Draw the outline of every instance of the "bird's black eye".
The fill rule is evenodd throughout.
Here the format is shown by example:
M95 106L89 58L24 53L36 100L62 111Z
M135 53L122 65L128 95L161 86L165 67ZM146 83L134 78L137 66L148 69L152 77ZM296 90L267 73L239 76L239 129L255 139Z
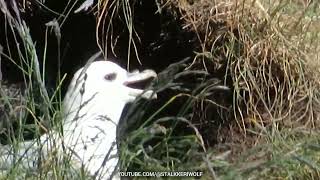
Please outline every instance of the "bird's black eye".
M117 74L115 73L108 73L110 74L106 74L104 77L105 80L112 81L116 79Z

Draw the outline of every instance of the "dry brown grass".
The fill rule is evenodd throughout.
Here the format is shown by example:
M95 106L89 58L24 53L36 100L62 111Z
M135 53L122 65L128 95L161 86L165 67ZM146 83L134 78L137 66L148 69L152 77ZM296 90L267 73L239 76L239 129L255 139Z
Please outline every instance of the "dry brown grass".
M225 67L225 76L230 76L234 87L234 114L239 128L246 134L248 127L258 127L257 131L266 133L268 129L280 130L285 127L319 128L318 113L320 105L318 101L318 94L319 83L314 71L307 62L311 50L306 45L306 36L304 32L312 32L317 23L305 19L304 9L294 14L283 13L284 5L288 6L289 1L283 1L267 6L258 1L245 0L229 1L223 1L219 0L213 1L202 0L198 2L170 0L162 4L170 8L184 21L184 28L196 33L199 41L198 51L200 55L193 61L200 62L206 67L206 61L211 61L215 64L216 68ZM308 43L309 46L316 47L312 44ZM227 66L220 65L225 63Z

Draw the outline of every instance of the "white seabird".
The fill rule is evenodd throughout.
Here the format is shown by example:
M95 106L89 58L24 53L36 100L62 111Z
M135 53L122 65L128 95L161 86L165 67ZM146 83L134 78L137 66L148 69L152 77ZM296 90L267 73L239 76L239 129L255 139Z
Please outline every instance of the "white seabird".
M72 165L77 168L83 167L91 175L98 179L120 179L117 175L118 158L116 139L116 130L123 109L126 104L133 101L139 96L148 99L156 98L156 94L150 90L146 91L129 87L128 85L148 79L156 77L156 73L151 70L129 73L116 64L109 61L96 61L78 70L75 74L70 84L63 102L64 120L62 127L62 131L52 131L40 137L40 141L28 141L20 143L14 148L11 146L0 146L0 171L7 168L17 165L26 168L34 169L39 168L39 160L41 160L40 164L44 164L54 153L58 153L57 157L61 160L63 156L69 157Z

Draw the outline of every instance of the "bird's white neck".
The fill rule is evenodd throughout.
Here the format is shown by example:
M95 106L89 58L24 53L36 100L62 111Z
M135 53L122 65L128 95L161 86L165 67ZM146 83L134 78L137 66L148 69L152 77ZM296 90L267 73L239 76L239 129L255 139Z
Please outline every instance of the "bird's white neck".
M92 123L94 124L97 120L106 121L111 121L115 123L113 124L118 124L122 111L126 103L125 101L120 101L116 98L110 97L106 99L104 94L99 93L97 93L90 97L92 98L86 98L76 97L80 99L73 101L80 101L79 106L71 106L71 108L65 112L65 119L64 126L68 126L68 124L80 124L85 123L89 124ZM69 102L65 102L65 104L72 102L72 100Z

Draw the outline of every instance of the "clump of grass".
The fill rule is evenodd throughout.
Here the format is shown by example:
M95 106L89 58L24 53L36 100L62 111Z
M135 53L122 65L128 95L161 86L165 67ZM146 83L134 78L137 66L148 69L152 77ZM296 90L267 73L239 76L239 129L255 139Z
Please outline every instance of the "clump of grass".
M248 149L248 151L243 153L241 158L239 158L237 162L231 166L235 175L245 177L243 178L258 179L319 179L319 138L317 134L301 132L293 130L293 131L284 130L279 133L277 137L273 139L271 143L258 144L255 148ZM229 174L231 173L225 172L223 174Z
M315 122L319 105L315 100L317 97L316 92L318 88L318 82L312 76L314 75L309 71L310 67L306 64L305 49L299 47L302 42L301 38L303 35L302 31L306 29L305 25L298 20L303 18L305 14L293 18L292 24L296 21L297 26L301 27L300 36L296 41L292 41L293 36L297 39L297 33L287 35L282 32L286 31L291 32L287 23L282 20L283 16L289 16L281 12L287 7L291 5L289 1L273 2L273 5L265 6L258 1L239 0L233 2L217 1L213 2L204 0L199 3L188 3L184 1L168 1L168 4L178 12L185 22L185 28L197 33L199 44L199 55L194 61L194 63L201 63L206 67L212 64L217 68L221 67L225 68L225 73L223 77L226 80L230 76L234 90L234 103L233 105L235 117L238 121L238 126L246 132L247 127L251 124L261 127L266 128L271 126L275 128L280 124L288 127L301 126L316 127L317 123Z
M1 128L1 133L6 133L5 143L10 145L0 145L0 151L3 152L12 148L13 152L17 152L21 146L21 142L25 140L26 136L31 136L35 139L39 138L43 133L48 131L51 126L61 126L61 116L60 112L61 100L61 94L60 90L62 77L57 84L57 89L51 94L49 94L45 84L46 72L45 66L40 66L40 61L38 57L36 45L31 36L29 28L19 11L23 11L22 6L15 1L10 3L0 0L0 4L1 16L5 17L5 22L0 22L6 27L4 35L8 38L3 53L1 50L1 57L13 66L17 66L20 71L24 81L17 85L13 84L8 84L3 80L0 84L0 98L1 107L6 112L0 116L1 123L6 122L6 126ZM0 175L0 179L4 179L47 178L59 178L73 176L80 178L86 175L80 172L82 170L73 170L67 160L63 165L59 164L56 157L52 153L52 157L47 157L46 161L42 161L41 146L39 146L39 169L23 169L19 166L21 157L27 155L17 153L12 167L8 169L1 169ZM45 65L45 55L41 62ZM8 41L13 39L14 43ZM43 47L45 52L47 47Z

